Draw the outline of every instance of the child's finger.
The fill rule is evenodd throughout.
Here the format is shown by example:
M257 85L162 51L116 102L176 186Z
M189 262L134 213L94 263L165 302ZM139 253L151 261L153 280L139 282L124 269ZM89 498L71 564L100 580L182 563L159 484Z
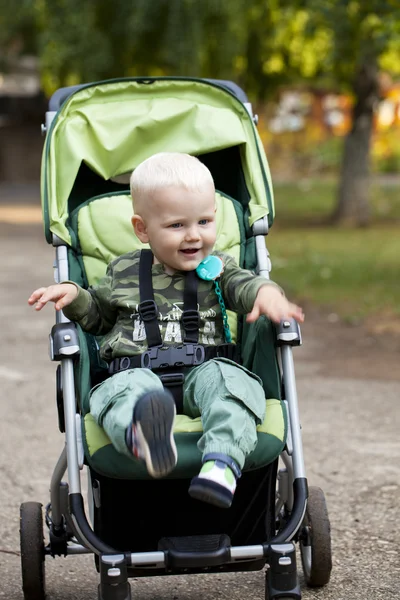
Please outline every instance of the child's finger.
M268 316L271 321L278 324L282 319L283 317L281 313L282 312L271 310Z
M301 308L296 305L290 303L288 306L288 310L284 312L286 313L281 315L281 319L285 320L283 319L293 318L298 322L302 323L304 320L304 314Z
M28 302L31 306L33 304L43 295L47 288L43 287L34 291L31 295L28 300Z
M66 294L62 296L56 301L55 307L57 311L62 309L69 304L70 304L71 300L70 295Z
M296 319L299 322L304 322L304 315L303 311L300 307L296 305L292 305L291 307L292 317Z
M283 319L288 317L290 313L289 305L285 299L282 303L282 298L279 298L279 302L276 302L271 305L268 314L269 319L273 322L278 324Z
M39 298L37 300L35 306L35 310L39 311L47 304L48 300L49 299L46 299L44 294Z
M254 306L252 310L247 316L246 321L250 323L255 321L259 318L260 314L260 311L257 306Z
M41 297L36 301L35 310L39 311L47 304L48 300L45 299L43 294L43 296Z
M41 310L49 301L53 301L56 302L59 300L60 296L60 291L55 289L56 288L52 286L50 287L45 289L44 293L42 295L37 301L35 309L37 310Z

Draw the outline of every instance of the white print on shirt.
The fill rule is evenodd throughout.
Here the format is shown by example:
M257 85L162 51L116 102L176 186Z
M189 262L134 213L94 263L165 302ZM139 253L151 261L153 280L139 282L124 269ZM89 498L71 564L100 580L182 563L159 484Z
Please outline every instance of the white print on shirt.
M171 342L182 343L182 339L180 323L178 322L168 322L167 325L165 333L164 340L166 342Z
M134 322L134 326L132 334L132 340L135 342L142 341L146 340L146 333L144 323L139 317L138 315L132 314L131 317L133 317ZM159 324L160 333L162 333L162 326L163 325Z
M146 334L144 325L143 321L139 318L135 318L137 319L134 319L133 340L135 342L140 341L144 341L146 338Z
M200 312L200 317L204 319L212 317L216 317L217 312L213 309L208 309L208 310Z
M207 345L207 344L211 345L215 345L214 334L215 336L215 322L209 321L205 321L204 328L203 332L201 336L201 343Z
M158 317L158 318L163 321L180 321L183 310L178 306L179 304L183 305L183 302L177 302L179 303L174 303L172 304L173 308L165 315L163 315L160 311Z
M165 315L160 312L158 314L158 320L165 321L179 321L183 312L179 305L183 305L183 302L172 303L173 308ZM199 311L200 317L203 319L216 317L217 312L213 309L209 309L204 311ZM130 319L136 319L138 315L138 305L136 305L136 312L130 314ZM197 305L197 310L199 310L199 305Z
M182 334L180 322L181 316L183 312L179 305L183 305L183 302L173 303L173 308L166 314L158 313L158 320L164 321L168 322L165 330L164 341L169 342L182 343ZM139 317L138 313L133 313L129 316L134 320L132 338L134 342L146 341L146 333L143 321ZM216 340L214 338L216 329L214 321L205 321L200 343L214 345ZM202 319L215 317L217 312L213 309L199 312ZM159 324L161 335L162 333L162 325ZM136 308L138 311L138 304Z

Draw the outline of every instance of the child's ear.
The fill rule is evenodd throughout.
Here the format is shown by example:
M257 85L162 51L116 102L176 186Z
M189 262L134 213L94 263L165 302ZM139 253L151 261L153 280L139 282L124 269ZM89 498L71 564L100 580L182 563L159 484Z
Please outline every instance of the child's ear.
M135 233L139 240L143 243L147 243L149 242L149 238L147 234L147 229L145 224L142 218L138 215L133 215L132 219L131 220Z

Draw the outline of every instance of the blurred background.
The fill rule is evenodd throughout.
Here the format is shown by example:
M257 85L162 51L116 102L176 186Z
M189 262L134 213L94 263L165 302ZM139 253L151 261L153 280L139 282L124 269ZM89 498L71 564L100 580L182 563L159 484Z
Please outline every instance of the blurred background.
M19 502L37 500L47 503L51 472L65 441L57 427L54 378L56 365L48 360L47 339L55 317L50 307L34 316L26 300L35 287L52 283L53 250L44 239L40 201L40 167L44 138L40 133L50 95L60 87L120 77L167 75L229 79L242 86L251 100L271 170L275 196L276 218L267 239L273 267L271 277L305 308L306 320L302 328L304 345L296 354L296 373L301 409L306 468L310 484L321 486L326 494L332 527L333 567L331 584L323 589L304 589L304 600L399 600L400 512L400 413L399 409L400 287L400 0L0 0L0 335L0 480L1 596L11 600L22 600L19 549ZM145 578L134 582L136 599L171 598L182 600L228 598L263 599L264 573L252 574L234 574L164 578L158 584ZM95 592L97 580L92 556L46 562L48 600L87 600Z
M375 331L400 330L399 225L400 213L400 3L396 0L150 0L16 0L0 0L0 208L3 221L40 221L39 192L41 154L44 140L40 132L49 96L60 87L111 78L170 75L232 79L246 91L259 118L258 127L270 165L275 192L276 220L268 241L273 263L272 275L298 302L324 311L332 322L338 319L354 324L361 323Z

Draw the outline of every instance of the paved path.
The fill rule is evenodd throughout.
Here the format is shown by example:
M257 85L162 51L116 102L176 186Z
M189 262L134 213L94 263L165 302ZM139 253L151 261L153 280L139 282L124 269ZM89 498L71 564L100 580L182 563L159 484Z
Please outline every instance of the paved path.
M400 489L399 348L397 342L385 353L386 344L379 342L381 350L377 351L372 338L324 320L311 319L303 328L304 346L295 351L297 377L306 465L310 485L320 485L325 491L332 525L334 566L330 584L322 590L303 590L303 600L388 600L400 598ZM63 445L63 436L58 432L54 390L54 365L47 358L47 335L53 323L52 307L37 315L26 304L27 297L34 288L52 282L53 250L45 243L40 225L9 225L0 223L0 314L2 343L0 347L0 398L1 408L0 431L0 596L12 600L22 600L18 550L19 506L22 501L36 500L46 504L51 473ZM220 598L255 600L264 600L263 572L132 580L133 595L138 600L216 600ZM46 559L47 587L50 600L88 600L96 598L97 576L91 556ZM363 371L363 352L368 360Z

